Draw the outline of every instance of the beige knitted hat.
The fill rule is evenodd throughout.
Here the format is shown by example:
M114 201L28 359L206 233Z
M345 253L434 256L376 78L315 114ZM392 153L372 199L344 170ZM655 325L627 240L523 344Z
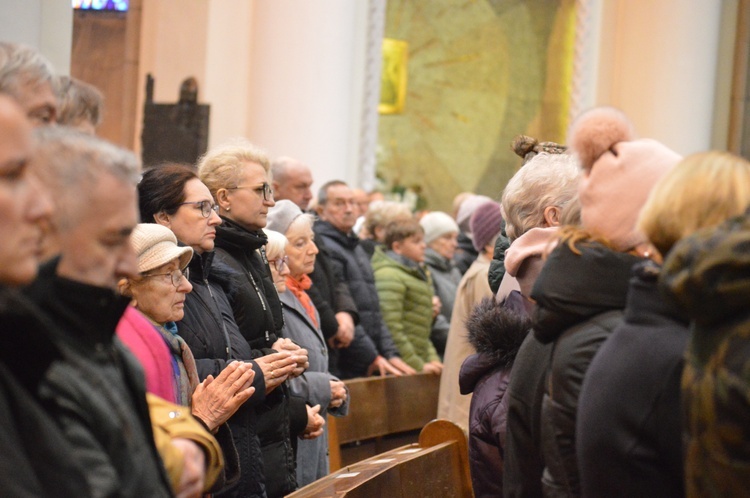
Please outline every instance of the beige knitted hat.
M452 217L446 213L437 211L433 211L423 216L419 221L424 231L424 242L429 245L429 244L444 234L453 232L458 233L459 229L458 225Z
M178 246L176 237L170 229L162 225L151 223L141 223L136 226L131 236L131 244L136 253L138 271L142 273L159 267L179 257L179 268L184 269L189 263L193 254L193 248Z

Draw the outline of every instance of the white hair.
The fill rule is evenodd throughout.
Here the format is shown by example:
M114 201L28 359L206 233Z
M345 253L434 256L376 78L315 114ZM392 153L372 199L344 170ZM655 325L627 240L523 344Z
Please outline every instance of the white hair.
M506 232L511 242L532 228L544 226L544 209L551 206L562 208L576 195L580 174L580 169L576 159L571 154L556 154L540 153L524 165L511 179L505 187L502 198L502 204L506 225Z

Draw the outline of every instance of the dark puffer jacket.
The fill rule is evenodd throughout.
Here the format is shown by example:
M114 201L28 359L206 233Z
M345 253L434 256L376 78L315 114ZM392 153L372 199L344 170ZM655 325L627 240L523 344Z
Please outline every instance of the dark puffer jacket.
M452 261L442 256L429 247L425 251L425 263L431 276L435 295L440 299L442 305L440 313L436 318L432 326L431 339L442 360L445 351L455 299L462 276Z
M372 269L369 258L365 252L359 245L359 239L353 235L346 235L327 222L318 220L315 224L314 229L316 237L316 243L324 245L328 250L335 269L347 284L359 312L360 325L374 345L376 351L387 359L399 355L382 317ZM364 375L372 360L368 361L363 357L354 357L351 352L344 349L340 351L340 365L345 364L347 370Z
M345 312L351 315L355 326L359 323L359 315L354 301L347 285L341 276L337 274L327 248L322 244L318 244L319 253L316 258L314 271L309 275L313 284L307 292L319 313L321 330L327 340L336 334L339 326L336 314L340 312ZM350 371L347 367L347 362L342 360L351 357L359 360L351 363L369 365L374 361L378 354L375 346L361 326L355 328L355 335L348 348L343 349L333 348L328 344L329 372L335 376L343 379L361 376L361 371Z
M56 271L58 260L54 260L41 268L38 279L26 290L27 294L42 310L56 345L62 353L64 360L51 364L40 386L40 398L65 435L80 468L84 469L87 483L95 496L142 497L172 496L171 484L155 447L145 392L145 383L140 365L115 335L115 329L130 300L115 294L112 289L97 287L57 276Z
M683 357L688 338L687 320L677 308L662 298L656 285L660 267L648 260L635 266L623 322L604 343L595 356L586 374L581 392L578 411L577 446L582 493L585 497L616 496L628 497L643 496L684 497L684 483L680 407L680 383L683 367Z
M458 246L453 261L456 267L463 276L472 264L477 259L479 252L474 248L472 240L465 232L459 232L458 239Z
M189 265L191 282L193 289L186 297L184 318L177 323L179 334L183 337L193 353L200 378L204 379L209 375L217 376L229 362L236 360L251 361L254 353L237 328L226 293L233 275L231 269L214 262L214 253L195 253ZM220 496L265 496L264 472L260 441L257 435L257 416L256 409L265 400L265 384L262 372L257 364L252 361L255 374L253 385L256 390L252 397L227 421L232 433L239 458L241 474L238 485Z
M49 331L39 318L40 310L25 298L12 290L0 286L0 418L3 422L0 437L0 488L5 496L56 496L68 498L92 496L85 479L83 471L76 462L74 450L65 439L63 433L43 407L39 398L39 386L53 362L62 361L62 352L52 342Z
M235 276L229 296L234 316L241 333L258 355L273 353L272 345L278 338L283 325L283 314L280 301L272 280L264 248L267 238L261 231L248 231L233 221L225 218L223 224L217 227L216 251L217 261L232 268ZM297 489L295 456L297 437L305 429L307 422L307 413L304 400L290 394L288 387L285 383L266 396L265 402L257 407L257 430L261 445L266 481L266 491L269 497L283 496Z
M502 403L511 373L511 367L521 344L529 331L531 322L528 312L530 305L518 292L514 291L501 305L492 298L485 298L473 310L467 321L468 339L477 351L463 362L459 376L461 394L473 393L470 410L469 431L469 453L471 474L474 493L477 498L502 496L504 448L507 415L506 406Z
M625 305L631 268L641 259L631 255L614 252L598 244L578 243L580 255L573 252L567 243L562 243L551 253L535 284L530 297L538 303L534 315L534 332L537 339L544 343L554 343L547 379L547 389L541 406L542 451L546 467L542 479L545 496L580 496L580 483L575 443L578 400L585 373L598 349L620 322Z
M750 487L750 423L750 307L748 301L750 288L750 213L713 228L702 231L684 239L673 248L664 264L660 284L666 295L681 308L692 321L691 330L682 381L682 395L684 438L686 452L685 471L687 496L708 496L737 497L746 496Z

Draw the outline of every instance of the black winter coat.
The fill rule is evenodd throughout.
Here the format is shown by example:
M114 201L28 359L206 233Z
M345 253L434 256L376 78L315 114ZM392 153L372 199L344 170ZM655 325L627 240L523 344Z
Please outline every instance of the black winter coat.
M539 498L543 497L542 486L542 476L545 466L542 452L541 421L541 408L544 395L547 369L551 358L553 343L541 344L531 332L526 337L520 347L512 368L512 375L502 402L506 407L507 423L503 480L503 496L507 498Z
M231 220L224 218L224 223L217 227L216 249L217 261L232 268L235 273L229 295L234 316L241 333L254 350L260 350L257 355L273 353L272 345L278 338L283 325L283 313L280 301L272 280L264 248L267 238L261 231L250 232ZM288 386L282 385L267 396L263 404L257 407L257 428L262 450L267 493L269 497L283 496L296 490L296 450L297 436L306 429L307 413L304 400L290 394Z
M346 282L359 313L360 323L366 334L363 340L372 342L377 353L387 358L398 356L398 352L383 320L371 265L366 253L359 245L359 239L353 235L346 235L325 221L316 221L314 228L317 243L326 247L331 257L334 269ZM372 350L364 345L353 350L352 347L340 350L339 366L341 370L363 376L374 358L365 357L365 353Z
M636 265L630 287L623 323L617 327L596 354L586 374L581 392L578 411L577 448L583 496L634 497L648 496L671 497L685 496L681 431L680 384L688 338L688 321L675 305L668 304L660 295L657 285L659 267L651 262Z
M336 271L327 248L319 243L314 272L309 275L313 284L307 292L320 315L320 327L327 340L338 332L338 322L335 315L340 312L346 312L352 316L355 326L359 324L359 315L354 301L344 280ZM339 360L342 352L345 360L350 356L361 359L362 363L371 364L377 356L377 349L361 327L356 327L355 336L349 347L342 350L328 346L329 372L336 377L345 379L358 376L358 372L342 371L339 365ZM351 362L344 361L344 367Z
M468 269L477 258L478 256L478 251L474 248L472 239L468 235L463 232L459 232L458 237L458 246L453 259L455 265L459 270L462 276L464 275Z
M0 431L0 487L6 496L57 496L67 498L91 496L83 471L77 464L73 448L64 437L63 433L43 407L39 398L40 384L53 362L62 360L62 351L52 342L49 331L39 318L41 311L24 297L12 290L0 286L0 418L3 422Z
M473 393L470 409L469 428L469 459L473 489L476 498L502 496L504 447L506 430L507 406L502 403L511 374L511 367L520 346L530 329L531 321L523 297L515 290L502 305L491 298L485 298L475 307L467 320L468 339L477 352L469 356L462 365L459 376L460 393L464 395Z
M538 303L534 315L534 334L540 341L554 344L546 382L547 388L542 404L542 450L546 467L542 479L545 496L580 496L580 483L575 442L578 400L584 376L597 350L620 322L625 305L631 268L642 259L632 255L614 252L598 244L579 243L580 255L574 253L566 243L562 243L551 253L535 284L530 297Z
M232 277L230 268L214 263L214 253L194 254L189 266L191 283L194 289L186 296L183 319L177 323L179 333L190 347L193 353L200 378L205 379L209 374L216 376L233 360L250 361L253 357L253 352L240 332L234 320L230 303L226 294ZM237 486L217 496L258 497L265 496L263 464L260 441L257 435L257 407L265 400L265 384L263 374L258 365L253 362L255 374L253 385L257 391L228 421L239 457L241 476Z
M63 360L51 364L40 386L40 398L64 434L73 452L75 461L84 471L88 485L96 496L141 497L172 497L171 485L154 443L145 391L145 382L140 365L115 335L115 328L130 301L110 289L93 286L56 276L57 259L41 267L38 278L25 292L41 308L55 344L62 353Z

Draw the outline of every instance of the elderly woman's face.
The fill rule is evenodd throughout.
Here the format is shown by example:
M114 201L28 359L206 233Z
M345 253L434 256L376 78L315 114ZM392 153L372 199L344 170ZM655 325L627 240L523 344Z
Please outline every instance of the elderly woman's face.
M446 259L451 259L454 257L458 244L457 240L458 234L457 232L449 232L441 235L430 243L429 247Z
M313 232L311 228L302 223L293 223L285 234L288 240L286 248L290 273L293 278L298 278L302 276L313 272L315 263L316 256L319 251L313 240L314 236Z
M286 278L290 273L288 262L288 257L282 253L274 257L268 256L272 276L275 287L278 293L284 293L287 289L286 282Z
M167 221L162 223L172 230L177 238L181 243L192 247L194 251L200 254L212 251L214 247L216 232L215 227L223 222L214 210L210 210L209 216L205 217L200 202L208 202L213 206L214 202L208 187L195 177L187 182L184 187L185 199L183 203L173 215L169 216Z
M251 162L244 162L236 185L228 186L226 205L222 206L222 214L249 230L253 231L261 229L266 226L268 209L275 205L272 195L264 194L264 187L268 188L269 181L265 169L259 164Z
M0 97L0 232L2 236L0 247L0 283L16 286L28 283L35 277L41 249L42 233L41 223L49 220L52 210L52 202L51 198L29 166L28 161L31 150L31 127L18 106L6 97Z
M168 322L181 320L184 315L184 309L185 295L192 290L192 285L182 274L178 280L175 272L179 272L179 262L176 257L170 262L155 269L144 272L141 276L130 280L130 289L138 310L155 322L163 325ZM173 285L176 280L178 285Z

